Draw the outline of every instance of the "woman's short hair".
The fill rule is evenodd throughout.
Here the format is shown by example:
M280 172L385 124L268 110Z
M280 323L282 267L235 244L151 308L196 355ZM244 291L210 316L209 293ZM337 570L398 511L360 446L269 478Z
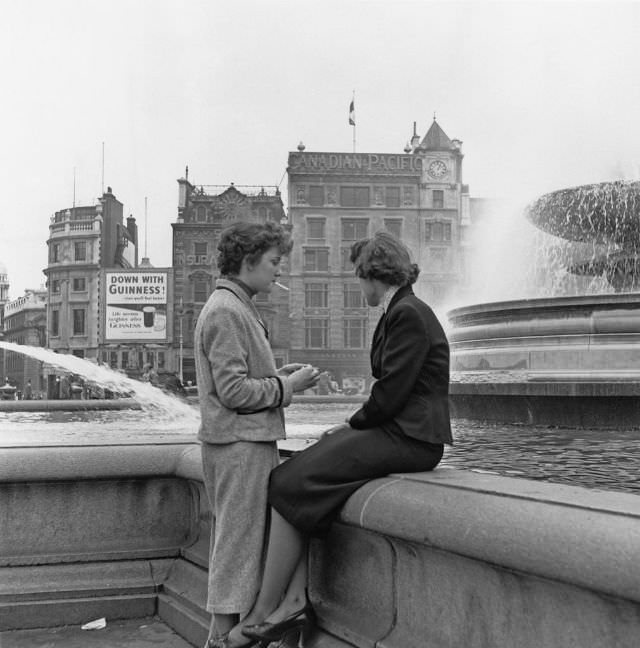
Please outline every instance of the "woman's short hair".
M249 263L254 264L258 263L263 254L272 247L276 247L281 255L288 255L291 250L293 244L287 231L281 226L273 222L258 223L238 222L222 231L217 248L218 252L217 262L219 271L223 275L236 275L240 273L242 262L245 257Z
M417 265L412 262L410 251L404 244L391 234L385 231L375 233L373 237L360 240L352 245L350 253L350 261L354 264L356 276L367 279L376 279L388 285L401 286L415 283L420 271Z

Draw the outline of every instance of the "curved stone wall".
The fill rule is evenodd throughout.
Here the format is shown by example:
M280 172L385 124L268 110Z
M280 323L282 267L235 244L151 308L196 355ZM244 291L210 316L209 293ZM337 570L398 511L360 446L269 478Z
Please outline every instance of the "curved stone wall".
M626 294L538 299L488 303L454 309L448 313L451 328L448 334L451 347L451 367L452 371L477 372L499 371L504 372L561 372L572 371L589 375L593 372L635 371L640 379L640 294Z
M320 631L313 640L315 648L349 646L447 646L465 648L545 648L569 646L635 648L640 631L640 497L441 468L431 473L392 476L368 483L350 498L326 541L312 543L310 593L319 615ZM0 449L0 616L3 628L75 623L100 616L116 618L156 613L196 645L204 642L208 615L204 612L210 519L203 490L199 448L195 442L167 443L150 437L145 444L132 442L106 446L18 447ZM46 524L53 530L38 538ZM30 506L38 513L20 513Z

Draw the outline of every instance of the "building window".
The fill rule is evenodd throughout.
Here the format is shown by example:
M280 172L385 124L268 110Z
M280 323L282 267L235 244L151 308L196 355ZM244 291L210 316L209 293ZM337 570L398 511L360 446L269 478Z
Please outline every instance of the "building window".
M196 218L198 222L205 222L206 220L206 207L202 205L201 205L197 207L196 214Z
M194 281L194 302L199 303L203 303L207 301L209 294L208 286L209 287L208 281Z
M82 349L77 349L72 351L72 355L76 357L83 358L85 357L85 351Z
M309 205L314 206L324 206L324 186L315 186L311 185L313 186L309 186L308 201Z
M74 242L74 261L86 261L87 256L86 255L86 241Z
M324 283L306 283L304 287L305 289L305 307L310 308L326 308L328 305L328 284Z
M342 222L342 241L356 241L364 238L367 236L368 224L368 220L364 219L344 219Z
M370 188L368 187L340 186L340 204L344 207L370 207Z
M118 360L118 353L115 351L111 351L109 354L109 365L112 369L116 369L117 368Z
M385 196L386 206L390 208L400 208L400 187L386 187Z
M51 310L51 335L55 336L59 336L59 310Z
M365 348L366 344L367 324L367 319L360 318L362 319L348 319L344 320L344 348Z
M85 335L86 331L86 313L85 309L73 309L73 335Z
M436 209L440 208L440 209L444 208L444 190L433 190L432 194L433 208Z
M450 222L432 222L428 223L425 223L425 241L449 242L451 241L452 231L452 227Z
M361 308L365 306L364 297L359 283L344 283L344 308Z
M128 351L122 351L121 356L121 368L125 370L128 366L129 359L129 355Z
M60 245L58 244L52 244L50 250L50 262L55 263L59 262L60 258Z
M384 219L384 226L386 230L400 240L402 236L402 219Z
M307 236L308 240L325 240L325 218L307 218Z
M327 348L328 344L328 320L326 319L310 318L305 320L305 346L308 348Z
M59 279L54 279L52 280L51 281L51 292L54 294L58 294L60 293L60 289L61 283Z
M208 254L208 244L205 242L194 242L194 264L207 264Z
M152 367L156 366L155 365L155 355L153 351L147 351L146 354L146 363L147 363Z
M82 277L83 278L74 278L73 281L73 291L76 292L81 292L86 291L86 278Z
M351 251L350 248L341 248L341 272L354 272L354 266L350 260L350 255Z
M304 271L328 271L329 267L328 261L329 257L329 250L325 248L304 248Z
M164 369L165 367L165 352L159 351L157 355L158 367L158 369Z

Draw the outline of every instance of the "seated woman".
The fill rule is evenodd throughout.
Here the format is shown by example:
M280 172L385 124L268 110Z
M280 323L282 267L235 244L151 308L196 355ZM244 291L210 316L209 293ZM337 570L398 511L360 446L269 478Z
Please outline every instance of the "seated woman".
M306 596L306 541L309 536L324 537L347 498L368 481L396 472L432 471L442 458L444 445L452 443L448 404L449 348L445 334L432 309L415 295L411 287L420 271L411 260L408 249L390 234L381 232L352 246L351 258L368 306L382 306L384 312L374 332L370 356L374 383L367 401L343 424L328 430L318 442L273 470L271 474L268 499L272 508L268 550L261 588L252 610L227 636L221 646L235 648L279 640L289 633L306 636L314 624L313 610Z

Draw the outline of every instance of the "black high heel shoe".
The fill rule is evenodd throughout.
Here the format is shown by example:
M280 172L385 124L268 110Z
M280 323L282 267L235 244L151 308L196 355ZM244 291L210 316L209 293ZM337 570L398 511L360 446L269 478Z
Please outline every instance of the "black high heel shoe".
M279 641L285 638L290 639L297 637L298 641L298 646L303 647L316 624L316 617L312 606L307 596L306 604L303 608L277 623L264 622L257 624L245 626L241 629L242 634L251 639L267 644L271 642Z

